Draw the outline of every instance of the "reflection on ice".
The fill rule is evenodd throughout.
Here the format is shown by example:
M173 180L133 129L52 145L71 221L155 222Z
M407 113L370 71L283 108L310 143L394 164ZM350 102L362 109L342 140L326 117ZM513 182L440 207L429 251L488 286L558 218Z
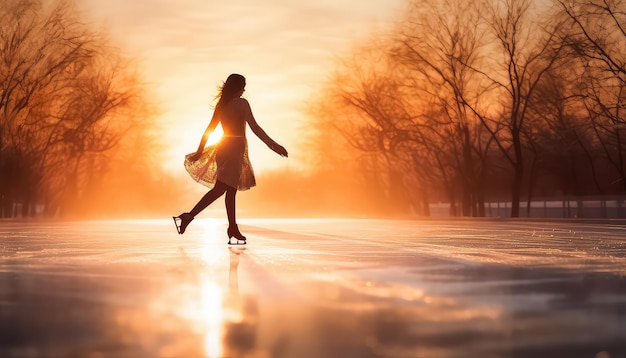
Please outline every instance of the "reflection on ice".
M240 257L245 251L245 248L237 248L229 247L230 255L230 261L228 287L228 294L224 306L225 307L224 332L223 340L224 344L225 352L224 356L242 357L253 353L256 346L258 311L256 298L239 294L238 269Z
M185 357L462 357L556 356L591 357L601 354L617 357L626 355L626 269L622 226L587 223L543 223L491 221L439 222L343 220L247 220L248 247L227 247L224 222L205 218L182 236L176 234L169 221L142 221L61 223L31 223L3 222L0 231L0 355L4 357L44 356Z

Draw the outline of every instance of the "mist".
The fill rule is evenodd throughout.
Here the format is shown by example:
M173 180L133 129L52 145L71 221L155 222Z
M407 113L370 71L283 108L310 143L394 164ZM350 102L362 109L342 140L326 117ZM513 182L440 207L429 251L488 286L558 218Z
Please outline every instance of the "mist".
M259 103L262 125L280 141L288 141L291 155L287 164L273 165L277 159L249 135L259 186L238 196L242 216L355 216L359 217L432 216L431 205L445 203L451 216L487 216L490 202L508 202L509 216L524 216L534 200L621 201L626 187L626 163L623 136L626 76L623 64L626 59L622 0L606 3L553 1L550 6L537 6L531 1L518 0L509 2L491 1L457 2L409 1L392 26L368 34L343 53L327 53L336 59L315 72L316 81L306 78L312 90L307 97L287 100L301 102L298 118L289 120L288 131L282 131L280 122L262 122L268 111L260 93L273 90L251 86L251 104ZM178 167L165 165L168 151L189 142L192 151L202 131L191 132L163 116L168 99L157 93L156 84L142 72L142 58L133 56L97 23L80 21L82 14L71 1L48 3L10 1L2 3L2 95L0 99L0 170L1 218L36 217L90 218L167 216L191 205L206 189L190 180L183 168L183 152ZM208 124L216 82L206 85L207 101L200 103L207 118L194 122L194 128ZM179 143L172 142L173 134L187 138Z

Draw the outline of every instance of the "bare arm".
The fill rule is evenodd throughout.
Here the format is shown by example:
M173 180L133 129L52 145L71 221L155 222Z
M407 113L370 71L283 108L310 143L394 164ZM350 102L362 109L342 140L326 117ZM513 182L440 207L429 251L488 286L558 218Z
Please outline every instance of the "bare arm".
M253 115L250 107L247 101L245 101L247 114L246 115L246 120L252 131L255 135L259 138L272 150L283 157L287 157L288 153L286 149L271 138L267 134L258 124L255 119Z
M215 129L220 121L216 110L213 114L212 118L209 124L205 130L201 139L200 143L196 152L191 158L192 160L196 160L200 157L208 139L210 135Z

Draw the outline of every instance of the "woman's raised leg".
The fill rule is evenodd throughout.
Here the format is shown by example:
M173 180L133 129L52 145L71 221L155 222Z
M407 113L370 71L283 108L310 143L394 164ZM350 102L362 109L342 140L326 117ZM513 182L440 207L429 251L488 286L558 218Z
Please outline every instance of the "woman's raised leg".
M213 202L225 193L229 187L229 186L219 181L217 181L214 187L205 194L198 202L193 208L190 212L184 213L177 217L173 217L177 230L179 234L183 234L189 224L195 217L198 214Z
M189 213L194 217L226 192L229 186L219 181L217 181L214 187L202 197L194 207Z

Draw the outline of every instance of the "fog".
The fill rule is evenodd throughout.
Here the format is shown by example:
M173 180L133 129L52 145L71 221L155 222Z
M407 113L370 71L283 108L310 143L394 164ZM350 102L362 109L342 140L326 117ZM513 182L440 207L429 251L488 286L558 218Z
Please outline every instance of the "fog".
M189 209L207 189L189 179L182 165L185 154L194 151L211 116L218 87L231 69L248 75L246 95L261 126L290 152L290 159L279 158L249 132L250 155L259 186L238 195L240 216L431 216L431 205L445 203L451 216L486 216L491 202L508 202L509 216L524 216L532 201L611 200L620 205L626 185L626 149L622 142L626 86L624 26L624 1L597 3L551 1L552 7L523 0L508 2L488 0L471 2L410 1L393 5L377 18L360 13L350 22L354 28L378 23L358 38L346 36L339 42L312 35L310 49L319 63L297 68L307 50L302 48L284 58L290 65L276 63L277 57L259 58L257 68L249 61L254 53L270 51L272 46L236 53L247 60L238 62L214 35L203 39L197 50L206 55L194 78L207 74L202 81L188 82L190 73L164 71L167 62L150 62L134 47L146 28L139 27L126 42L120 40L121 22L103 26L94 16L95 4L63 2L25 3L6 1L1 6L2 92L0 99L0 171L1 217L67 217L90 218L170 216ZM209 42L219 43L229 65L214 71L203 67L220 59L206 53ZM289 24L300 36L322 24L322 16L303 25ZM211 205L206 215L222 215L222 202ZM241 32L233 30L233 46L242 41ZM151 43L152 51L166 50L165 44ZM300 16L312 9L297 9ZM274 30L258 25L269 35ZM185 43L184 52L195 48Z

